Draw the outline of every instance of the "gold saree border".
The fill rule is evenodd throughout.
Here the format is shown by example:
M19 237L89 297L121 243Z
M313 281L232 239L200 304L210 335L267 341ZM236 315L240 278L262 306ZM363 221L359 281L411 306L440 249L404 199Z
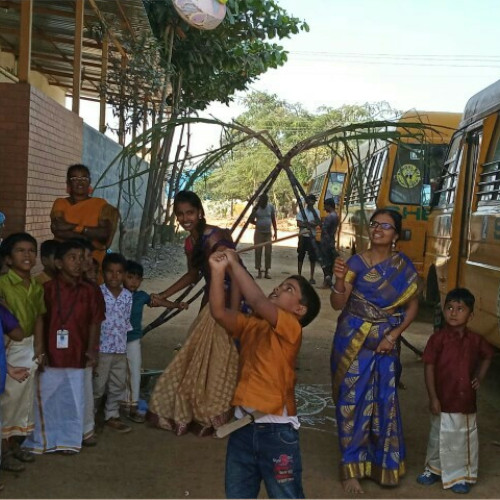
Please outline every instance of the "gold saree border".
M360 479L365 478L370 478L382 485L394 486L399 484L399 478L403 476L406 472L406 466L405 461L400 461L398 470L390 470L373 465L369 460L364 462L345 464L340 466L340 479L343 481L354 478Z

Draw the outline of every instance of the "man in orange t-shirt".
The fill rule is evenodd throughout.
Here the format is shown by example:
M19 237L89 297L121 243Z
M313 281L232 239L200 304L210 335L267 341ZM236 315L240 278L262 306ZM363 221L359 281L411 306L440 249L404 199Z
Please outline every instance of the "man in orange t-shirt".
M257 498L262 480L264 480L269 498L304 498L302 483L302 468L298 434L299 422L296 414L295 393L295 365L302 338L302 327L310 323L320 311L320 298L305 278L296 275L288 278L267 297L240 263L235 250L224 250L210 255L211 277L209 299L212 316L231 335L240 340L239 377L233 401L237 419L258 410L260 416L231 434L227 448L225 477L226 497L231 498ZM224 276L227 271L254 313L251 317L225 307Z

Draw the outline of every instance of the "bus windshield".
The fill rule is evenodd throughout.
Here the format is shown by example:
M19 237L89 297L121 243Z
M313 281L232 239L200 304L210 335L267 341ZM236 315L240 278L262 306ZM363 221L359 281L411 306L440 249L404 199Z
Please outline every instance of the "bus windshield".
M325 195L325 200L330 198L334 199L336 205L340 204L339 203L345 177L345 173L334 172L330 172L329 177L328 183Z
M397 151L392 174L390 193L390 200L394 203L409 205L422 205L422 201L423 185L430 185L432 190L430 197L437 185L436 182L443 170L445 154L447 149L447 145L400 144ZM429 199L428 192L425 198Z

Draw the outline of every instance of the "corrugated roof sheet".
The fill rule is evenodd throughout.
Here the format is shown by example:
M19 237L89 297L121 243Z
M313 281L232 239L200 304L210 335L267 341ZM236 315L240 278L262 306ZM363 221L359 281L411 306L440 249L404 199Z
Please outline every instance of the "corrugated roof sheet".
M46 76L51 84L64 88L68 96L72 96L75 25L75 0L35 0L33 6L32 43L31 68ZM111 28L112 35L121 45L128 36L139 37L145 31L152 33L142 0L85 0L85 9L82 58L82 75L81 98L98 99L101 76L102 47L93 33L99 30L103 18ZM19 54L19 29L21 2L25 0L0 0L0 44L3 51ZM116 51L117 47L110 40L110 50ZM109 88L109 92L119 92L119 88ZM111 62L108 66L108 71L112 70Z

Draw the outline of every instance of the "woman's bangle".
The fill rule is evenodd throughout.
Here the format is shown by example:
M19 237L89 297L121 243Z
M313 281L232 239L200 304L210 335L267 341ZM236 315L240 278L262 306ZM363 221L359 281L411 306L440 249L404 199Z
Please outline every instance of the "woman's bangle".
M390 334L386 334L384 337L387 341L394 345L396 341L397 340L393 338Z
M342 292L337 290L334 286L333 284L331 287L331 291L336 294L342 295L345 294L345 288Z

